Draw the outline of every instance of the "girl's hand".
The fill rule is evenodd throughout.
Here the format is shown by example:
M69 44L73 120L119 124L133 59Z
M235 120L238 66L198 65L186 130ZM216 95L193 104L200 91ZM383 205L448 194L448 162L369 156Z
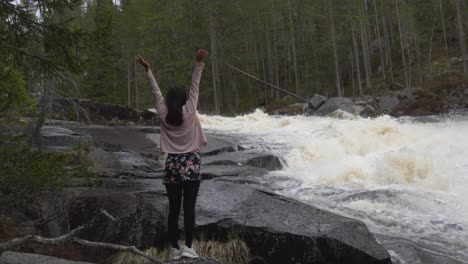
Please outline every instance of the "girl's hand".
M150 69L150 64L141 57L143 56L137 55L135 58L137 62L141 64L143 66L144 66L146 72L148 72Z
M208 52L204 49L198 49L196 53L196 60L199 62L203 62L208 56Z

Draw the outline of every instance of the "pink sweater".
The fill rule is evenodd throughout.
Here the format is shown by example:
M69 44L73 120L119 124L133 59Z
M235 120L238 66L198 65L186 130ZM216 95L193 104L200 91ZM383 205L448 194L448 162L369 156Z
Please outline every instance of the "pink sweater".
M202 73L205 64L201 62L196 62L194 70L192 75L192 79L187 102L183 107L183 117L184 121L182 125L177 127L167 124L165 120L167 113L167 107L159 87L150 69L146 74L151 84L156 106L161 123L160 142L160 150L164 153L185 153L197 150L201 147L207 145L207 140L200 122L197 115L197 108L199 93L199 85Z

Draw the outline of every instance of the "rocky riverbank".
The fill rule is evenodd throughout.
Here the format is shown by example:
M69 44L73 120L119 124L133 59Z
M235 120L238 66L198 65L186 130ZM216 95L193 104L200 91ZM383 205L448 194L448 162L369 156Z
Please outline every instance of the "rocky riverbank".
M463 86L456 88L432 90L415 89L410 93L406 93L402 91L395 91L383 96L347 98L343 97L327 97L322 95L316 94L309 99L307 103L303 104L295 104L279 109L269 109L268 112L272 114L300 114L322 116L333 116L335 111L341 111L364 117L374 117L385 114L397 117L404 116L424 116L441 114L464 109L468 109L468 88Z
M226 136L208 134L209 145L202 150L203 178L197 205L197 237L205 240L226 241L235 238L244 242L250 251L250 263L391 263L390 256L386 249L377 242L364 223L332 213L268 191L262 187L261 178L271 170L280 169L283 165L281 159L267 152L260 152L244 147L238 139ZM80 234L80 238L96 241L135 246L140 249L152 247L163 247L166 240L166 216L168 209L167 197L162 183L163 171L154 148L159 136L159 127L134 126L128 127L89 126L73 122L57 121L48 124L41 130L47 147L50 151L64 151L78 144L88 144L92 147L89 156L94 162L93 170L98 174L89 184L80 178L76 178L73 185L67 187L63 195L51 197L42 201L44 213L59 215L43 228L44 235L55 237L88 222L103 209L113 217L100 219L95 226ZM104 263L118 252L111 250L98 250L84 246L65 245L44 247L31 245L22 249L31 253L50 255L75 261L83 261L93 263ZM14 254L5 252L0 259L0 263L10 263ZM29 229L29 233L33 234L39 230Z

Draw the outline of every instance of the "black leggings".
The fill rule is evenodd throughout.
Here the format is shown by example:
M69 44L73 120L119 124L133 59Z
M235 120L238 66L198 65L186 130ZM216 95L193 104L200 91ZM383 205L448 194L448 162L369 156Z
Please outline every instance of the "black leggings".
M192 242L195 224L195 206L200 184L200 181L196 180L194 181L184 181L183 183L173 184L165 184L167 193L169 200L168 232L170 242L173 248L180 249L178 242L180 235L178 225L178 220L183 196L184 220L185 242L187 247L192 247Z

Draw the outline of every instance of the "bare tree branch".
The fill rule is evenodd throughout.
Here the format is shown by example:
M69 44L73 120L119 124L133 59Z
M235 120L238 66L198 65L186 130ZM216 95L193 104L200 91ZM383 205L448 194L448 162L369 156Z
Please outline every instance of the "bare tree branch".
M161 263L159 260L152 256L140 250L133 246L126 246L109 243L101 242L97 242L85 240L78 238L75 237L71 239L74 242L85 246L92 247L104 248L116 250L121 251L125 251L141 256L150 260L155 263Z

